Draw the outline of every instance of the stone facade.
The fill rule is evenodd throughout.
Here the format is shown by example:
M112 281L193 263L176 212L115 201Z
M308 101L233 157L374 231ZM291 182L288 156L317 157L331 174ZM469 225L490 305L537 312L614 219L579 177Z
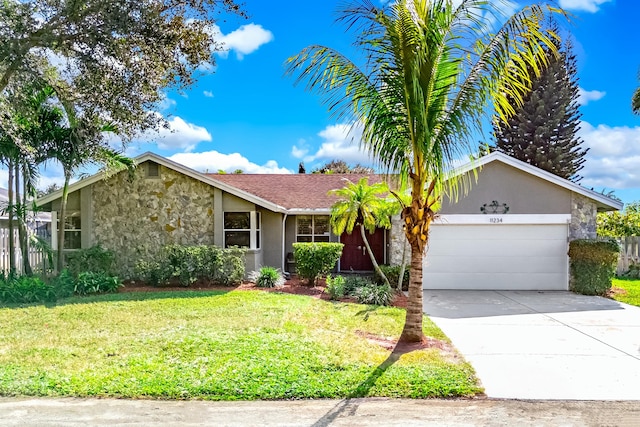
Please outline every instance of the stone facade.
M595 201L586 197L576 193L572 193L571 200L571 222L569 226L569 236L570 240L583 239L592 239L596 238L596 227L597 207Z
M122 277L133 277L136 261L154 256L162 246L173 244L189 245L206 244L214 244L214 193L212 187L168 168L160 166L160 177L146 178L146 169L144 164L137 168L132 178L125 171L93 184L91 195L91 206L93 211L91 228L92 242L115 251Z
M406 246L406 250L405 255L407 263L410 263L411 250L403 230L403 222L400 217L400 215L393 216L391 222L392 226L388 236L388 248L387 257L389 265L401 265L402 261L403 251L404 246Z

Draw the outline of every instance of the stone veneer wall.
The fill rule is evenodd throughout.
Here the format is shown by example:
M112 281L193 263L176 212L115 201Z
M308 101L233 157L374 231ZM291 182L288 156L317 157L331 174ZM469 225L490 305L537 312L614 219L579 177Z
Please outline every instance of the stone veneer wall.
M93 243L115 251L121 278L134 278L136 263L141 259L152 259L163 246L171 244L193 245L202 244L214 244L213 187L167 168L160 166L160 178L145 178L146 168L142 165L136 169L134 178L130 180L128 173L122 172L106 180L95 182L92 191L92 206L93 212L92 231Z
M576 193L572 193L571 198L571 222L569 228L569 236L570 240L583 239L591 239L596 238L596 225L597 207L595 201Z
M387 258L388 258L389 265L400 265L402 262L403 247L406 243L406 262L410 264L411 250L407 242L403 229L403 223L399 215L392 217L392 227L389 234L389 241Z

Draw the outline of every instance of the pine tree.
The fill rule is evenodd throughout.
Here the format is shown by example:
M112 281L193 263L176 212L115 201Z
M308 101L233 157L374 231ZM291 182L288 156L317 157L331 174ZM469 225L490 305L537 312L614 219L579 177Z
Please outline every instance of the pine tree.
M507 125L494 119L495 149L523 161L559 176L577 182L583 178L577 173L583 168L584 158L588 150L581 147L583 141L576 135L579 129L581 114L578 109L578 83L576 61L570 41L566 41L563 45L558 41L557 46L560 53L557 57L548 52L549 65L532 83L532 91L523 101L522 106L514 106L516 112ZM557 29L552 30L557 33Z

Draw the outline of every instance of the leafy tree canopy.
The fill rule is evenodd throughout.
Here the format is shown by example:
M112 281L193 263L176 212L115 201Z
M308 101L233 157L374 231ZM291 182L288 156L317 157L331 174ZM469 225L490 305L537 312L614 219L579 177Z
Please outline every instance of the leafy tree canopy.
M357 164L351 166L343 160L331 160L331 161L320 167L313 170L312 173L331 174L373 174L374 172L373 168L368 167Z
M123 138L129 138L142 130L159 126L163 121L159 114L149 114L163 98L162 89L171 88L183 89L192 84L198 67L213 64L212 52L220 48L211 29L219 12L243 13L234 0L94 0L78 1L56 0L5 0L0 8L0 72L0 92L4 98L4 103L15 104L17 100L7 97L5 90L12 82L19 85L30 79L43 79L55 88L57 95L73 105L76 110L89 117L98 117L113 123Z
M613 237L640 236L640 200L626 205L623 211L618 211L598 213L597 218L597 235L605 237Z

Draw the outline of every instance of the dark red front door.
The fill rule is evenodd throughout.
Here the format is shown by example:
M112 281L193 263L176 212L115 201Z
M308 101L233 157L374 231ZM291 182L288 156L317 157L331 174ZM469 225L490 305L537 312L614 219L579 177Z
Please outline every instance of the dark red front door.
M356 226L351 234L343 233L341 236L341 241L344 245L343 252L340 262L340 271L373 271L373 265L364 245L359 227L360 226ZM367 238L376 259L379 264L384 262L384 229L376 229L375 233L371 234L367 233Z

